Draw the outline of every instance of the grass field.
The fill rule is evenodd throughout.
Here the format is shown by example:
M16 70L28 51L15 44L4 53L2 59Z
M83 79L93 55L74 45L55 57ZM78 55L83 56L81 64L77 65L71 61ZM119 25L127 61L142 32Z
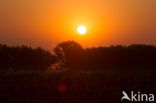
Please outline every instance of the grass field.
M118 69L106 69L108 70L98 71L84 71L76 70L60 72L52 71L1 71L0 74L0 103L121 103L122 91L131 92L129 91L134 91L138 92L139 91L145 93L156 93L156 75L155 77L156 72L155 70L151 70L145 69L141 71L136 71L135 69L127 71L127 70L118 71Z

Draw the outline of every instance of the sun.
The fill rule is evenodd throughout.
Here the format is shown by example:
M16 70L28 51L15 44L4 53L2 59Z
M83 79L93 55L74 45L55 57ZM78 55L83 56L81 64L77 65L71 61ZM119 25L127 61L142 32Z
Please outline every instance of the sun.
M83 25L81 25L77 27L77 33L81 35L85 35L87 32L87 27Z

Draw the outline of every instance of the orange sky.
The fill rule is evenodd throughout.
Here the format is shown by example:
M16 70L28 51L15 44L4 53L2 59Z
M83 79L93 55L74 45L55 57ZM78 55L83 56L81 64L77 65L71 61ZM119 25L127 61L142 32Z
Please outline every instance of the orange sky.
M60 42L70 40L74 40L78 42L85 47L88 46L111 45L122 44L124 45L137 43L150 44L156 44L156 0L0 0L0 43L3 43L11 45L30 45L35 47L40 46L44 48L51 48ZM76 33L76 27L79 25L86 25L88 29L88 34L81 36Z

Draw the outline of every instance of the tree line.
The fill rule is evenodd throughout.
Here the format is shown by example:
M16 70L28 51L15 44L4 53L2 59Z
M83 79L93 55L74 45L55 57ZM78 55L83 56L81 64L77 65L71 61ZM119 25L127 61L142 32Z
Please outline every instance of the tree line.
M0 48L0 69L5 69L5 70L7 69L20 70L24 69L22 70L44 70L48 68L52 64L55 62L56 62L56 56L51 54L50 52L45 50L41 48L33 48L26 46L22 46L10 47L6 45L2 45L1 43Z
M132 68L136 69L149 68L156 68L156 46L148 45L133 45L125 46L119 45L107 47L96 47L88 48L84 49L82 46L77 43L73 41L67 41L69 42L65 42L58 44L54 50L58 57L61 63L65 65L65 66L74 67L78 67L82 68L82 67L99 69L115 68Z
M90 69L93 68L97 69L118 68L139 68L137 69L146 68L156 68L156 46L148 45L136 45L124 46L120 45L105 47L100 47L84 48L79 44L77 42L71 41L66 41L68 42L63 42L58 44L53 50L54 54L53 54L49 51L45 50L41 48L34 48L26 46L17 46L12 47L5 45L0 44L0 69L5 69L22 70L20 69L29 70L45 70L50 67L54 65L52 64L58 63L62 69L66 67L69 68L77 68L82 69L86 68Z

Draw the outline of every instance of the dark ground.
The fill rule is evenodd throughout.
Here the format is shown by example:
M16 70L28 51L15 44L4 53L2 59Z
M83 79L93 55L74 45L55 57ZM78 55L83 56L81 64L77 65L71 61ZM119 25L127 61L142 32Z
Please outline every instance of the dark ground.
M15 71L17 72L11 71L1 71L0 76L0 103L121 103L122 91L126 91L128 94L130 91L134 91L138 92L139 91L143 93L152 93L156 94L156 71L154 70L147 70L149 69L139 71L135 71L130 69L123 71L118 71L117 69L113 71L112 70L100 71L72 71L60 72L37 72Z

